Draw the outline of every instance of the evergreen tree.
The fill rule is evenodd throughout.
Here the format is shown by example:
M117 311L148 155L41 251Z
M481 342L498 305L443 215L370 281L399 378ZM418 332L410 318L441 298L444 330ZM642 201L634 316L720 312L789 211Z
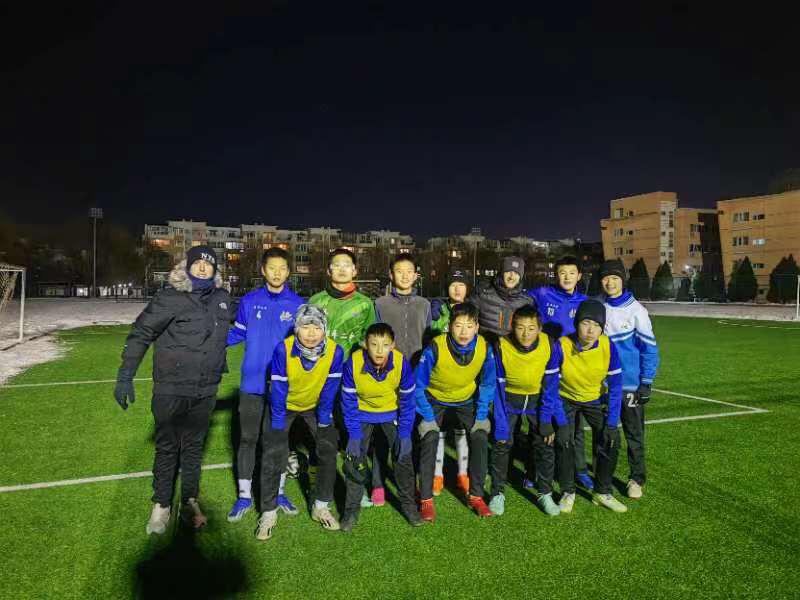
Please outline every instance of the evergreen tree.
M735 302L745 302L754 300L757 294L758 286L757 282L749 257L745 257L743 260L738 262L731 276L728 288L728 299Z
M677 301L681 301L685 302L690 300L691 280L688 278L682 278L680 284L676 299Z
M660 265L653 279L650 297L654 300L664 300L673 298L673 281L671 267L667 261Z
M787 257L782 258L770 274L770 286L768 291L767 298L770 302L776 302L785 303L794 301L797 282L797 277L800 272L792 254Z
M633 265L630 270L628 288L637 300L648 299L650 287L650 279L645 262L640 257Z

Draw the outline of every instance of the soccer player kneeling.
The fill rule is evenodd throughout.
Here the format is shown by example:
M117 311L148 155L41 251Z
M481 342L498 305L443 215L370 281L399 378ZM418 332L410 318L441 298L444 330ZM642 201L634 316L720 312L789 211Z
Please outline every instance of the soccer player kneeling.
M396 348L393 329L387 323L375 323L366 330L366 349L356 350L344 365L342 380L342 405L345 423L349 436L344 464L347 491L341 530L348 533L357 524L364 487L367 480L366 455L375 430L381 430L389 448L393 449L395 478L402 512L412 526L423 525L414 500L415 482L411 453L412 449L411 434L415 416L414 391L414 376L409 362Z
M478 332L478 309L470 303L456 304L452 310L448 333L437 336L425 350L416 371L416 384L415 395L417 411L421 417L418 427L420 439L420 494L422 519L434 522L436 512L433 503L433 481L439 432L446 420L453 421L455 426L467 430L469 438L469 506L481 517L488 517L492 514L483 498L483 487L487 469L487 447L490 424L488 413L495 396L497 386L494 353L483 337Z
M494 405L495 439L491 463L492 487L489 507L494 515L503 515L505 508L504 487L506 483L514 436L513 432L519 419L527 419L532 439L540 506L545 513L554 517L561 512L552 497L552 484L555 468L555 443L559 448L558 457L569 462L570 432L559 396L559 374L561 359L561 345L541 330L541 318L535 306L524 306L517 309L513 316L511 333L500 338L495 351L498 382L498 397ZM559 468L562 488L567 484L568 466Z
M560 388L559 392L568 421L568 427L572 438L577 417L582 416L592 429L593 439L598 440L596 459L596 485L592 497L595 504L604 506L616 512L627 512L627 507L612 496L612 477L617 463L620 441L619 427L622 395L622 372L620 360L615 346L603 332L606 315L604 304L594 300L585 300L578 308L575 318L576 333L560 338L562 357ZM569 470L568 477L561 475L559 479L565 481L560 502L560 512L568 513L572 511L575 499L574 461L559 460L559 466Z
M338 440L336 428L332 424L333 404L340 384L343 361L343 351L333 340L327 337L327 318L322 308L305 303L299 307L295 316L295 334L277 346L273 355L271 369L270 414L264 425L261 485L261 515L255 537L261 540L269 539L277 522L277 499L281 475L286 470L288 450L288 433L295 419L300 418L308 428L314 440L319 463L315 487L311 517L328 530L339 530L340 526L330 509L336 475L337 444Z

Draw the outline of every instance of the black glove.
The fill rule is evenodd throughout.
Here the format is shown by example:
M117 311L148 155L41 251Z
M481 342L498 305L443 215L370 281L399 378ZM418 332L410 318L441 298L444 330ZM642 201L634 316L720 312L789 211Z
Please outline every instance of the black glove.
M651 395L651 386L648 384L640 384L640 385L637 391L638 403L640 405L644 405L650 401Z
M116 401L123 410L127 410L129 402L132 405L135 401L135 392L133 382L133 378L135 373L132 369L120 368L118 372L116 385L114 391L114 396Z
M607 449L611 449L619 446L620 442L620 437L618 428L614 427L609 427L607 424L603 431L602 440L603 447Z
M548 437L554 433L554 428L551 422L542 422L540 421L538 425L538 432L541 437Z

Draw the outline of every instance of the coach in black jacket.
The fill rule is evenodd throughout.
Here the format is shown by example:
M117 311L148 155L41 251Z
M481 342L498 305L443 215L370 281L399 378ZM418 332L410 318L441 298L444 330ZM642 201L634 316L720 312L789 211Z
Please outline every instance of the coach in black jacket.
M157 293L134 323L126 341L114 393L116 400L124 410L135 400L133 381L136 371L150 344L154 342L153 367L154 390L151 407L155 420L155 458L153 472L154 506L146 529L147 533L163 533L169 521L176 470L180 465L181 473L182 518L193 527L200 528L207 522L198 503L200 468L204 442L215 403L216 391L226 364L225 359L226 339L229 327L235 316L229 293L222 288L221 278L217 272L217 259L213 248L198 245L187 252L187 259L175 266L168 279L170 286Z

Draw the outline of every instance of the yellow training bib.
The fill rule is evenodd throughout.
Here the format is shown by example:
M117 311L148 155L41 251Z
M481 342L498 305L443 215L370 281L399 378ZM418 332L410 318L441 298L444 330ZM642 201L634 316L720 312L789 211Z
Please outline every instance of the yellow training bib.
M504 336L500 340L501 358L505 373L506 385L506 391L518 395L531 395L540 393L541 387L547 364L551 356L551 349L548 335L542 332L538 337L538 346L533 350L526 353L521 351Z
M610 339L605 335L600 336L597 347L583 351L579 351L574 342L569 336L560 338L563 356L559 394L563 397L576 402L591 402L597 400L604 392L604 382L608 372L610 361Z
M319 402L319 397L329 374L336 348L336 343L331 339L327 338L327 346L325 354L318 359L310 371L306 371L303 367L300 357L291 355L295 336L291 336L284 341L286 353L288 388L286 404L287 410L298 412L307 411L316 408Z
M398 407L398 392L402 376L403 356L399 351L393 349L393 370L388 373L383 381L378 381L368 372L362 372L366 360L370 360L366 356L366 351L356 351L352 356L353 375L358 401L358 408L363 411L377 413L396 411Z
M477 388L476 380L482 369L487 353L487 345L485 339L479 335L476 344L472 361L467 365L459 365L451 354L447 344L447 334L442 334L433 339L432 343L436 344L438 352L437 361L432 370L429 384L427 390L437 401L444 403L460 403L470 399L474 394Z

